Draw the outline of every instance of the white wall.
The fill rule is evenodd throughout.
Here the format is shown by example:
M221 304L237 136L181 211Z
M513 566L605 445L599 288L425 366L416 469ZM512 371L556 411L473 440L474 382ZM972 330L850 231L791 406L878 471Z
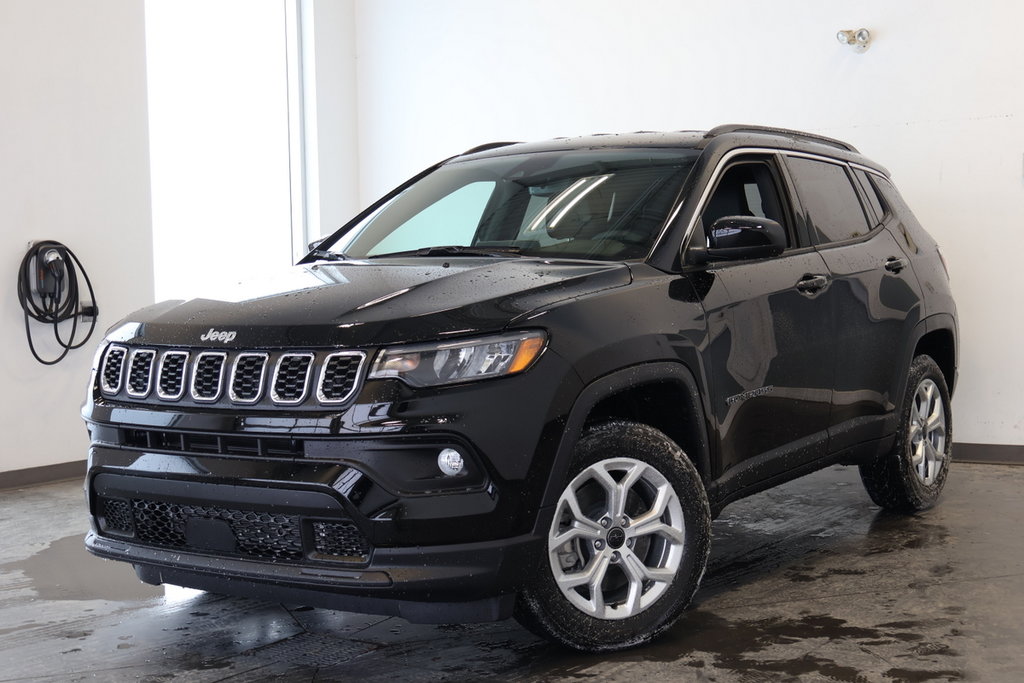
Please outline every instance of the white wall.
M0 275L0 422L0 472L84 459L88 443L79 412L86 393L93 352L104 331L125 312L152 302L150 212L142 1L4 0L0 4ZM79 256L93 281L100 309L97 331L87 347L73 352L59 365L45 368L32 359L25 338L22 313L16 299L15 276L29 240L61 240ZM51 341L38 344L44 356L55 357L58 350ZM53 339L46 327L32 322L37 339Z
M856 3L824 3L819 0L709 3L673 0L519 0L512 2L449 0L415 3L398 0L361 0L357 5L359 134L363 204L430 163L485 141L639 130L703 129L725 122L759 123L816 131L845 139L887 167L920 219L945 248L961 313L961 380L955 402L958 441L1024 445L1024 405L1017 388L1024 385L1024 364L1015 361L1024 326L1015 301L1024 284L1020 256L1024 251L1024 88L1022 82L1024 5L946 0L862 0ZM869 27L876 41L863 55L837 43L837 30Z
M287 267L292 263L289 173L285 6L281 0L146 0L146 41L148 68L156 299L226 296L236 289L236 282Z
M355 0L311 0L303 4L302 64L305 106L304 115L305 137L307 242L332 232L349 220L359 209L359 153L357 113Z

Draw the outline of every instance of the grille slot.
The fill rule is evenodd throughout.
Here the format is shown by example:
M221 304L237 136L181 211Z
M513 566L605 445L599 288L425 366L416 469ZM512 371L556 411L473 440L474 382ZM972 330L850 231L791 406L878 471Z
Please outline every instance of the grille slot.
M154 361L156 354L155 350L137 349L131 352L127 385L127 393L131 396L140 398L148 395L151 389Z
M189 356L189 352L179 351L167 351L162 355L159 365L157 387L157 394L161 399L176 400L183 396L185 384L185 373Z
M197 401L212 402L217 400L221 394L225 363L227 354L223 352L205 351L197 355L193 370L191 390L192 397Z
M338 522L314 521L313 530L315 550L319 554L338 561L359 562L365 562L369 559L370 546L366 539L359 531L355 524L349 521Z
M124 364L127 353L127 347L116 345L112 345L107 349L104 359L102 367L101 387L104 393L115 394L119 392L122 384Z
M267 353L241 353L235 359L232 369L230 389L230 397L233 402L240 403L256 403L262 395L264 379L264 372L268 357Z
M281 356L275 369L275 379L271 391L271 398L275 403L284 404L299 404L306 398L310 371L314 357L314 353L286 353Z
M338 352L328 355L324 363L317 390L317 397L320 402L329 404L345 402L352 396L356 389L360 371L366 355L361 352Z

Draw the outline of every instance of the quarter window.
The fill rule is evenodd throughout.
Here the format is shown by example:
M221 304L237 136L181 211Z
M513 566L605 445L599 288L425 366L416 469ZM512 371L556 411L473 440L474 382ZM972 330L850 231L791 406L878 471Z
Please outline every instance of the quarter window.
M787 161L807 220L819 244L844 241L864 236L871 230L862 205L844 165L797 157L789 157Z

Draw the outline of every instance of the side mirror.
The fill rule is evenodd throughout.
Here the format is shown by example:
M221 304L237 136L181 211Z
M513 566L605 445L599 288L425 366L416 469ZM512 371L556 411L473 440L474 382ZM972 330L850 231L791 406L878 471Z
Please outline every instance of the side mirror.
M771 219L749 216L727 216L718 219L706 231L708 245L706 249L698 249L695 261L700 262L719 260L739 260L779 256L786 249L786 238L785 231L779 223Z
M308 251L312 251L316 249L328 238L324 237L321 238L308 243Z

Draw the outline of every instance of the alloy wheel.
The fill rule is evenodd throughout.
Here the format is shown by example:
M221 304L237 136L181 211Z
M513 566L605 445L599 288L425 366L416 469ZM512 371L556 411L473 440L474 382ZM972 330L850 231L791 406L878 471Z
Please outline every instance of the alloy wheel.
M571 604L592 617L611 620L631 617L647 609L665 593L675 577L683 557L685 539L682 508L677 494L668 480L652 465L630 458L615 458L600 461L586 468L570 482L559 499L548 538L548 559L556 584Z

